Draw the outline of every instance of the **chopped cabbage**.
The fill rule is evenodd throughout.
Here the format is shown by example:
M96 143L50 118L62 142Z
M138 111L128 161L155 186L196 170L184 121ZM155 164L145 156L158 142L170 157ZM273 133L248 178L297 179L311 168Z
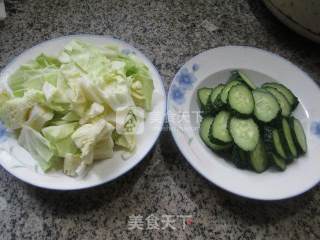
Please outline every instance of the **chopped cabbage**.
M100 119L98 122L94 123L85 124L80 127L73 133L71 137L75 144L81 151L81 157L84 162L88 165L92 163L95 158L94 153L94 149L99 142L103 140L106 140L111 135L114 128L111 124L107 122L103 119ZM105 145L105 148L109 148L109 145ZM112 148L114 147L113 146L113 141L109 144L112 144ZM112 150L111 148L112 153L113 152L113 148ZM107 143L108 143L110 142L108 140Z
M115 136L115 143L116 145L121 147L130 151L133 151L135 149L136 145L136 136L134 135L126 135L128 134L121 135L116 133Z
M10 87L13 92L14 96L23 96L25 92L29 89L34 89L41 90L44 83L47 82L56 85L57 79L62 77L61 73L59 69L60 63L56 58L49 57L42 54L34 60L28 63L23 65L12 75L10 77L8 82Z
M43 134L48 140L53 142L61 140L71 135L75 130L78 124L79 123L68 123L70 124L65 124L57 126L51 126L43 128L42 131Z
M36 103L37 101L41 101L37 92L32 90L28 90L25 95L25 96L22 97L12 98L4 102L0 108L0 118L4 123L6 127L13 130L21 128L26 121L27 121L29 112Z
M0 96L0 103L1 105L5 103L5 102L11 98L10 94L5 89L1 89Z
M124 81L120 81L118 82L112 82L114 83L108 85L101 91L102 93L102 97L114 111L116 111L124 109L131 106L135 106L132 98L130 94L130 90L126 83Z
M55 158L54 149L48 140L43 137L40 133L31 128L25 125L22 129L18 139L18 143L28 151L32 156L35 160L37 160L40 166L44 171L48 171L52 166L54 162Z
M83 118L81 118L79 122L80 124L84 124L88 122L90 120L96 118L96 117L104 112L104 108L103 106L99 104L94 102L90 107Z
M151 111L152 104L153 82L148 67L133 54L123 54L117 46L98 47L90 43L79 41L70 41L56 58L42 54L23 65L9 77L8 84L10 90L0 90L0 119L8 129L15 130L19 135L18 142L37 160L44 171L60 167L67 176L83 176L90 165L96 160L112 158L116 145L131 153L136 147L136 136L145 118L145 112Z
M50 141L50 142L55 148L57 156L61 157L65 157L65 155L69 153L74 154L80 151L78 149L71 138L71 136L75 130L78 125L78 123L70 123L68 124L64 124L56 126L50 126L42 129L42 132L45 138Z
M53 112L37 104L32 108L27 121L26 120L25 124L36 130L41 130L46 123L52 119L54 115Z
M63 170L66 175L72 176L76 176L76 170L79 166L81 162L81 159L79 154L74 154L68 153L65 155L64 162Z

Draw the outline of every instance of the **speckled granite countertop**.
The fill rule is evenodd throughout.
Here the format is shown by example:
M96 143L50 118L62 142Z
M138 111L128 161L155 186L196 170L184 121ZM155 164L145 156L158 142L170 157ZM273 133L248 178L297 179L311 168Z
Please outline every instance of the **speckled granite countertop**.
M165 130L153 150L145 160L132 171L114 182L93 189L76 192L58 192L42 190L28 185L16 179L0 168L0 239L198 239L320 239L320 187L315 188L302 196L286 201L268 203L249 200L234 196L210 184L191 168L179 152L170 134ZM175 73L182 64L194 55L213 47L232 44L254 46L274 52L283 56L301 67L315 79L320 80L320 47L294 34L276 20L265 8L259 0L148 1L97 1L55 0L49 1L33 0L29 1L7 0L6 5L8 17L4 22L0 22L0 68L4 67L12 58L31 46L44 40L72 33L85 33L113 35L133 44L150 58L162 74L167 89ZM129 230L128 217L142 215L143 219L152 214L160 219L165 215L193 215L184 230L177 218L175 224L176 229L152 230Z

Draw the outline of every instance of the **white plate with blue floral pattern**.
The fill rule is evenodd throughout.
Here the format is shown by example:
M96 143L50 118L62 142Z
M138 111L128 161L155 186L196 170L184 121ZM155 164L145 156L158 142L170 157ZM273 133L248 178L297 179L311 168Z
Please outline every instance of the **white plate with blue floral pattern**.
M288 61L277 55L255 48L239 46L228 46L208 50L192 58L178 71L169 89L167 103L167 113L171 131L180 150L191 165L203 176L211 182L220 187L235 194L253 199L268 200L276 200L288 198L301 194L313 187L320 181L320 159L319 155L320 141L320 90L314 81L300 69ZM224 82L230 75L230 70L241 69L258 85L268 81L277 81L286 85L299 97L300 104L293 114L302 122L307 136L308 146L308 153L300 157L287 167L286 171L280 172L271 169L261 174L256 173L246 170L241 170L212 152L201 140L198 133L199 124L201 119L197 102L197 89L204 86L211 87Z
M37 163L28 152L18 145L14 137L0 123L0 163L4 169L16 177L33 185L48 189L67 190L71 190L87 188L99 185L110 181L126 173L141 161L151 149L158 138L164 122L166 107L166 96L162 80L158 72L152 63L138 50L126 43L113 37L81 34L83 35L72 35L58 38L43 42L27 50L10 62L2 71L0 75L0 82L6 81L11 74L24 63L43 53L54 56L68 43L73 39L81 40L95 44L98 46L103 46L109 44L116 45L125 54L133 53L148 66L154 85L154 90L152 111L148 115L144 124L144 129L148 129L137 136L137 148L133 154L129 155L124 152L117 151L111 159L104 160L94 163L87 175L83 178L75 178L69 177L58 171L54 172L43 173Z

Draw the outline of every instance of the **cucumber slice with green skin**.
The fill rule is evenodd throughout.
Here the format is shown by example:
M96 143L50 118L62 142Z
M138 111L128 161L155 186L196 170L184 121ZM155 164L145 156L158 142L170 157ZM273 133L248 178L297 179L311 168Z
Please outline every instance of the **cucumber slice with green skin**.
M213 144L209 139L209 134L210 128L214 120L214 118L212 117L207 117L203 119L200 125L200 132L199 130L200 137L202 140L208 147L214 151L222 151L228 149L231 145L226 144L224 145Z
M232 82L228 82L225 86L222 92L221 93L221 98L222 102L226 104L228 99L228 95L231 88L234 86L241 84L241 82L239 81L230 81Z
M262 87L265 89L269 92L275 97L279 104L281 109L281 115L285 117L286 117L290 116L291 112L292 109L290 104L283 94L276 89L275 88L264 86L266 87Z
M272 154L272 159L274 164L279 170L284 171L286 170L286 165L287 165L285 160L279 156L275 155L277 154Z
M229 131L236 145L245 151L253 151L256 147L258 143L259 139L259 130L257 125L254 121L253 119L242 119L234 117L229 121Z
M254 100L254 114L257 119L263 122L267 123L275 119L278 115L281 109L280 108L279 104L275 98L272 94L263 89L257 89L252 92Z
M297 147L301 153L306 153L307 151L307 142L305 133L302 125L300 121L297 119L293 117L291 118L290 119L290 126L291 128L294 141Z
M235 70L231 72L231 76L229 77L228 82L235 81L239 81L244 84L248 86L249 88L253 90L256 89L256 85L252 82L244 72L239 70Z
M239 70L237 71L243 82L248 86L249 86L249 88L253 90L257 88L255 84L249 79L247 75L245 75L245 73Z
M242 80L237 70L233 70L232 72L231 70L231 74L230 77L229 77L227 82L235 81L239 81L241 82Z
M234 145L232 150L232 154L231 157L232 161L235 165L237 168L244 169L248 168L249 164L249 158L247 153L235 145Z
M200 107L202 111L205 111L205 107L210 96L212 92L212 88L207 88L206 87L198 89L197 93L199 104L200 102Z
M296 158L298 155L297 149L295 145L294 141L290 127L290 126L287 119L286 118L282 118L281 125L282 128L280 133L285 141L287 148L289 151L290 155L292 158Z
M288 156L286 154L284 144L281 140L280 135L278 130L274 129L272 132L272 139L274 148L279 156L284 159L288 159Z
M272 154L276 153L280 156L285 159L287 159L289 158L286 153L285 148L286 148L285 145L280 137L279 131L278 130L273 128L273 127L268 126L264 126L263 131L263 142L264 140L266 150L270 158L272 159Z
M269 157L272 157L272 155L275 151L273 143L273 138L272 133L274 128L267 125L264 125L262 129L262 137L265 144L265 148Z
M210 96L210 101L208 101L208 105L207 109L213 113L220 111L224 104L221 100L220 98L222 90L224 89L224 84L220 84L214 88Z
M299 103L299 102L298 98L294 95L292 91L282 84L275 82L270 82L272 83L267 83L263 84L263 86L272 87L276 89L283 94L291 105L291 108L294 110Z
M263 141L260 138L254 150L250 152L250 162L253 169L255 171L258 173L260 173L264 171L268 168L268 158Z
M220 111L216 116L211 127L209 138L213 143L228 143L232 141L232 138L229 133L228 128L228 124L230 117L230 113L226 111Z
M249 89L249 88L242 84L234 86L230 89L228 96L228 103L231 109L237 113L241 114L242 115L250 115L254 110L254 101L252 93Z

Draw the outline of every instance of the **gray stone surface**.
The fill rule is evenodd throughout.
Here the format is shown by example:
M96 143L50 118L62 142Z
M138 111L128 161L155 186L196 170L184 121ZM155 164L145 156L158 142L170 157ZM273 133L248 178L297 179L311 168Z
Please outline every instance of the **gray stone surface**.
M76 192L58 192L39 189L28 185L16 179L0 168L0 239L198 239L320 239L320 191L319 186L299 197L281 202L259 202L245 199L229 194L209 183L191 168L179 152L170 134L164 131L154 149L144 161L128 174L109 184L92 189ZM320 47L298 36L279 23L265 8L259 0L143 1L99 1L53 0L49 1L33 0L28 1L6 0L6 6L8 17L4 22L0 22L0 68L4 67L12 58L39 42L59 36L76 33L108 34L118 37L132 44L146 54L154 63L163 77L167 89L175 73L182 64L194 55L211 48L224 45L250 45L274 52L288 59L301 67L316 80L320 80ZM177 230L128 230L127 222L130 215L140 215L146 217L151 214L160 217L164 214L171 215L192 215L192 222L184 230L181 224L175 223Z

